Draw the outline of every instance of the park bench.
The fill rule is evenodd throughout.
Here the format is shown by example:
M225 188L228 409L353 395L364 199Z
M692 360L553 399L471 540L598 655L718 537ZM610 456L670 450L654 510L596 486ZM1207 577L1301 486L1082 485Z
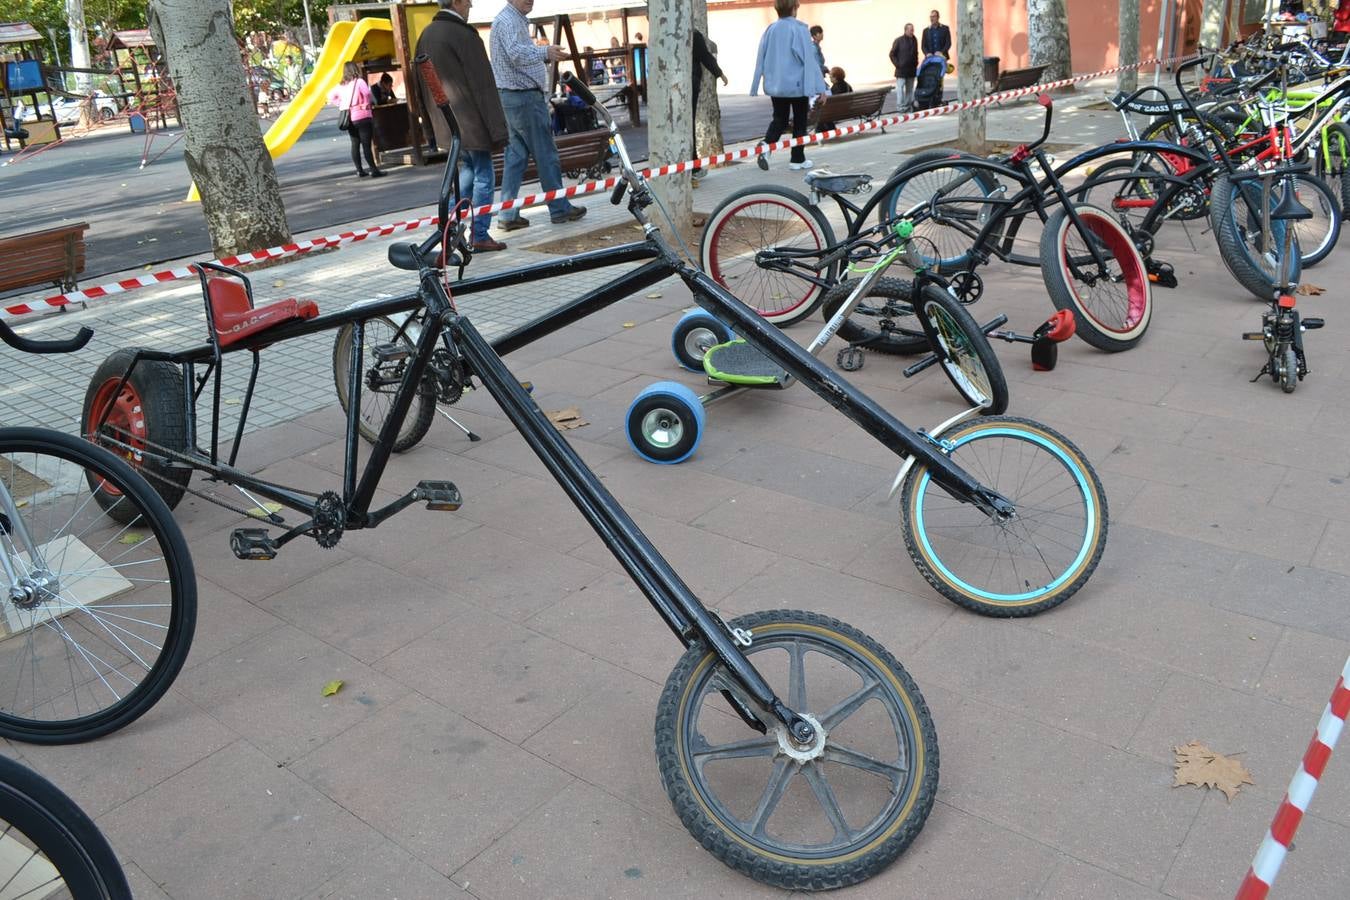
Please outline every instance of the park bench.
M989 80L989 73L986 69L987 93L998 93L1004 91L1027 87L1037 84L1048 65L1040 65L1019 69L1009 70L998 72L991 84Z
M609 154L608 140L609 136L608 129L599 128L584 132L556 135L555 138L563 174L568 177L596 179L608 169L606 164ZM493 153L493 163L497 184L501 183L504 164L504 152ZM532 156L526 168L523 180L530 181L537 178L537 169Z
M81 222L28 233L0 237L0 292L48 284L59 285L63 291L72 291L77 289L76 276L85 269L84 233L89 227L88 223Z
M885 87L859 90L848 93L824 95L823 101L812 107L808 117L808 126L814 131L820 122L837 123L848 119L859 118L866 120L878 117L887 96L895 88Z

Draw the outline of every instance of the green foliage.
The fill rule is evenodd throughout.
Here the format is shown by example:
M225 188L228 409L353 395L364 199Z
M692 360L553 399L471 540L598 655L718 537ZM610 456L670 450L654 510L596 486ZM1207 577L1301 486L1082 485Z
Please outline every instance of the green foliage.
M284 27L303 26L305 21L303 0L237 0L233 5L236 28L241 35L257 31L274 34ZM327 22L327 10L336 0L309 0L310 15L317 37Z
M143 0L85 0L84 8L91 53L97 55L101 43L98 39L115 30L145 28L145 5ZM3 20L29 23L45 36L54 28L60 57L64 61L70 60L70 45L65 0L9 0ZM53 61L50 41L44 43L44 54L49 61Z

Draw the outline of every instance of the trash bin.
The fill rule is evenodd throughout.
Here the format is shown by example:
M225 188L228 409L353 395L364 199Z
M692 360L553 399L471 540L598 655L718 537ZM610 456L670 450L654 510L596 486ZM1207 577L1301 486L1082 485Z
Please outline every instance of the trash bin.
M983 78L985 82L992 84L997 81L999 74L1000 57L983 57Z
M147 129L147 125L145 117L141 114L133 111L128 117L128 121L131 133L136 134L144 134Z

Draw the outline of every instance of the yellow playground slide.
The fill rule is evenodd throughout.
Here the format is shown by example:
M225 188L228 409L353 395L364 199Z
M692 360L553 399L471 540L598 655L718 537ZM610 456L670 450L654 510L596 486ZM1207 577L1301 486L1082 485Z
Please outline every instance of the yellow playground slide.
M394 53L392 26L388 19L370 17L352 21L340 21L333 23L313 70L302 88L264 135L264 142L273 159L287 152L327 103L329 92L341 82L343 65L347 62L392 57ZM198 201L200 196L194 183L187 197L186 201Z

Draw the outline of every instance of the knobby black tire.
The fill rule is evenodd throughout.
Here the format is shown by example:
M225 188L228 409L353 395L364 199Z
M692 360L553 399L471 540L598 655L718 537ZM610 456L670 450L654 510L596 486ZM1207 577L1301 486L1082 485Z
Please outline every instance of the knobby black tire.
M417 445L430 430L436 411L437 397L434 389L428 381L420 385L411 407L395 438L392 449L396 453L403 453ZM372 390L363 378L377 364L369 355L364 353L360 394L362 401L362 412L357 418L359 435L368 443L375 445L393 399L394 387L376 395L385 399L380 403L372 398ZM332 365L335 389L339 403L344 413L348 412L348 369L355 328L350 323L341 327L335 335L332 356ZM399 334L399 326L391 319L382 316L365 321L366 333L370 337L372 328L388 329L388 338ZM414 342L404 333L398 339L408 347L410 354L415 352ZM398 369L401 373L405 361Z
M131 900L132 895L116 856L108 842L83 810L49 781L16 761L0 756L0 838L16 850L22 848L35 856L6 855L5 859L15 865L50 864L57 872L67 893L60 895L82 900ZM22 867L13 872L7 867L0 869L0 886L28 885ZM46 897L56 894L60 886L45 881L22 896Z
M981 407L987 414L999 414L1005 412L1009 403L1009 390L1001 365L986 336L964 305L955 300L947 291L935 284L930 283L923 286L920 299L920 313L933 329L934 340L943 342L944 348L932 347L939 355L939 365L955 388L970 405Z
M691 749L683 724L694 688L715 676L716 656L701 642L694 643L680 659L666 682L658 707L655 729L656 755L663 782L678 817L696 840L723 863L759 882L791 890L827 890L855 884L875 875L902 854L921 830L934 802L938 781L939 760L936 730L918 687L897 660L871 637L840 621L811 612L780 610L753 613L728 622L729 627L749 630L753 638L766 643L800 634L806 639L832 642L875 676L878 694L883 692L902 717L895 738L911 749L910 775L872 827L844 852L809 857L789 847L766 848L752 843L714 808L722 804L709 801L701 776L692 775ZM795 709L799 714L821 714L823 709ZM746 737L760 736L746 726ZM769 719L770 735L775 723Z
M1148 328L1152 311L1152 296L1146 268L1131 236L1105 211L1092 206L1075 204L1074 211L1108 260L1109 281L1099 283L1101 296L1086 296L1077 286L1076 272L1082 272L1095 278L1097 267L1088 250L1088 237L1079 232L1063 207L1056 208L1049 216L1040 240L1040 259L1044 281L1053 304L1058 310L1070 310L1074 313L1078 336L1091 346L1109 352L1128 350L1140 341Z
M1248 241L1259 242L1259 209L1251 208L1247 201L1239 198L1230 179L1224 175L1216 178L1211 192L1210 221L1225 266L1242 287L1263 301L1270 301L1274 295L1278 274L1278 263L1283 246L1278 224L1272 224L1272 246L1268 261L1259 248ZM1303 267L1296 234L1289 260L1287 278L1292 285L1298 285ZM1241 229L1237 219L1240 212L1244 222ZM1256 208L1260 205L1258 194Z
M62 551L57 563L70 565L70 571L55 571L62 593L29 608L11 609L11 618L25 637L12 647L0 639L6 679L14 672L15 688L0 693L0 736L31 743L58 744L88 741L125 727L149 710L171 686L188 654L195 628L198 587L188 546L166 503L139 474L114 454L79 438L45 429L15 428L0 430L0 461L14 454L42 455L49 463L35 467L53 471L61 460L73 466L62 482L71 485L63 495L60 483L33 485L23 469L0 466L0 474L13 494L33 490L32 503L14 497L36 544L50 547L69 538L85 542L103 564L86 572L74 552ZM117 492L117 508L106 515L124 526L103 534L94 510L103 507L79 498L76 484L83 481L95 492L110 488ZM116 575L135 580L106 598L81 602L73 591L84 580L104 581ZM25 661L25 654L43 655L50 678L72 679L58 691L44 687L44 700L38 697L36 660ZM70 516L40 513L42 504L59 502L72 493ZM20 688L33 678L32 711L20 710ZM159 594L161 568L168 598ZM102 696L111 694L112 701L97 709ZM144 562L135 554L148 550L152 553ZM140 681L125 686L143 668ZM51 715L38 716L51 704Z
M179 367L169 362L144 360L137 363L119 397L111 394L137 352L135 348L123 348L112 353L95 371L85 395L80 432L125 460L142 472L170 509L177 507L193 474L190 468L172 465L157 451L133 452L114 445L93 432L107 403L125 406L130 395L139 399L140 421L127 425L110 419L113 440L135 445L139 442L125 433L127 426L143 430L143 441L182 453L187 447L187 423L185 414L182 373ZM116 519L120 514L111 495L100 493L95 498Z
M917 569L936 591L960 606L991 617L1026 617L1053 608L1068 600L1090 579L1105 549L1109 520L1106 498L1096 472L1080 449L1058 432L1036 421L1014 417L988 416L963 422L941 435L949 456L986 487L997 491L1018 507L1019 519L999 522L970 504L958 500L934 481L925 466L915 465L906 476L901 497L901 521L904 543ZM998 460L985 458L998 452Z
M798 191L773 185L758 185L732 193L709 214L700 243L700 263L710 276L770 322L783 327L804 319L818 308L826 287L835 283L839 274L837 261L822 269L781 271L760 267L750 253L782 246L822 252L836 244L833 230L825 216ZM825 282L825 287L806 279L808 274ZM774 230L768 217L774 217L782 227ZM794 237L787 243L775 241L772 237Z
M1324 132L1327 149L1325 153L1320 152L1319 141L1319 161L1318 174L1332 189L1334 195L1339 199L1342 212L1350 208L1350 126L1342 122L1333 122L1325 127Z
M928 350L928 339L914 313L911 301L911 281L904 279L882 277L874 283L855 309L841 325L837 333L841 339L874 351L886 354L914 354ZM826 293L822 302L822 318L829 321L849 297L856 283L846 281L833 287Z

